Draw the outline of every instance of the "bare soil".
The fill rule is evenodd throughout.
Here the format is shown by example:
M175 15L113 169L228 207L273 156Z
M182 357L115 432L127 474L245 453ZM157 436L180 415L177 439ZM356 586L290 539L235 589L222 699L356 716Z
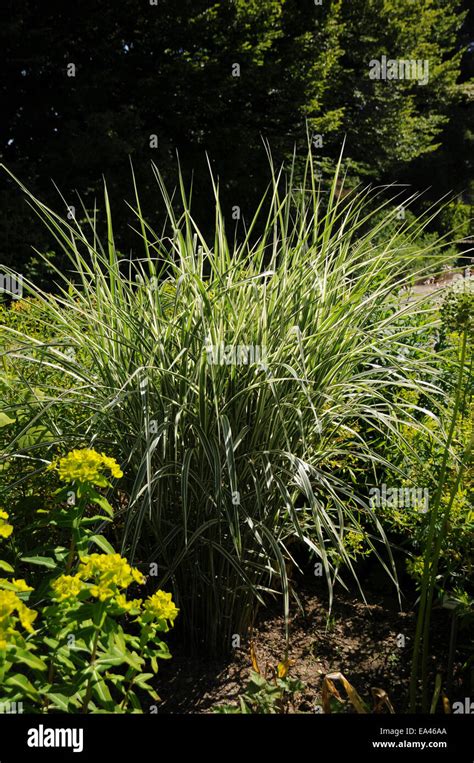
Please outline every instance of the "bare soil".
M291 621L289 657L292 661L291 674L305 683L306 689L298 695L294 710L298 712L315 712L320 700L322 680L330 672L342 672L368 704L372 707L371 688L376 687L386 691L397 714L407 712L409 672L415 620L413 612L399 612L395 596L375 592L366 605L357 594L338 593L328 621L327 598L318 590L303 590L299 594L305 613L295 610ZM158 689L162 701L158 713L210 713L218 705L233 703L246 685L251 668L250 641L246 640L227 658L205 659L187 655L178 644L171 645L173 659L160 666ZM277 605L262 612L252 637L260 671L269 673L285 655L284 620ZM445 610L434 611L432 639L432 672L441 671L445 684L451 615ZM467 696L461 682L459 658L455 664L452 702L459 696ZM349 704L340 711L353 712Z

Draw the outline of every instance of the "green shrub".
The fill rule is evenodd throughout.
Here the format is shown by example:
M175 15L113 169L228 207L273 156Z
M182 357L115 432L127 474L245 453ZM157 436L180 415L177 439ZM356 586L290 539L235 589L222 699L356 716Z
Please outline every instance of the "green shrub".
M463 239L472 235L474 231L471 205L461 202L463 201L455 200L444 206L441 211L437 222L437 226L443 235L452 233L456 239Z
M473 417L472 395L474 383L472 371L472 348L474 301L474 292L469 281L460 288L455 286L448 292L441 310L443 329L441 333L441 344L452 339L453 347L448 347L449 368L454 370L453 379L450 385L451 397L450 406L446 412L447 430L446 440L435 469L436 488L431 501L419 568L413 570L420 576L420 595L414 646L410 687L410 709L413 713L417 707L417 684L421 676L421 710L426 713L429 707L430 681L428 666L430 650L430 633L431 615L434 598L440 589L443 596L451 589L459 586L459 577L455 570L463 565L472 566L472 550L471 545L473 521L472 510L472 473ZM452 538L462 549L463 537L467 548L467 559L453 558ZM466 599L465 592L458 589L451 598L458 599L463 607Z
M120 478L121 473L115 460L87 449L74 451L50 466L58 469L61 478L68 486L57 492L56 517L52 522L70 533L70 548L56 549L56 559L49 557L22 558L15 563L40 565L48 570L47 583L40 594L23 579L0 578L0 703L21 704L26 712L143 712L139 695L146 695L156 702L160 699L149 681L158 670L157 660L171 657L161 634L168 631L178 612L169 595L159 590L145 599L127 598L129 586L145 585L145 576L112 549L104 537L92 533L90 526L97 522L97 517L88 517L86 509L95 503L109 516L113 509L96 487L108 487L107 471ZM13 527L6 512L0 510L0 538L11 538ZM92 542L105 549L107 553L86 553ZM3 559L0 569L12 575L15 567ZM31 600L37 604L35 610L25 604Z
M431 207L419 218L408 208L390 207L379 211L369 223L372 228L380 225L375 236L375 242L380 245L389 245L404 254L406 265L406 272L415 282L428 275L432 276L441 273L445 265L449 263L454 264L460 254L455 245L449 242L459 237L457 231L453 231L449 226L443 231L443 240L438 232L429 231L430 223L434 220L434 225L440 220L445 207L435 213Z
M254 670L251 671L247 686L238 699L239 705L217 705L214 712L222 714L285 714L290 711L290 707L294 709L294 704L297 696L306 686L298 679L291 677L285 669L280 667L284 663L280 663L278 670L273 676L267 677Z

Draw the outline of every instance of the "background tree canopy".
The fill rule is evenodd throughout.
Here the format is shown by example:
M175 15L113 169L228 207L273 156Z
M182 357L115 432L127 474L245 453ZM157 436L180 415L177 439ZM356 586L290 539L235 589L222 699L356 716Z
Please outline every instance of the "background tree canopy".
M323 174L337 158L345 136L345 164L352 179L409 183L436 198L452 190L463 194L464 203L472 204L474 34L466 0L322 0L321 5L309 0L123 0L119 3L93 0L13 0L7 3L0 32L3 55L2 84L1 160L30 190L60 210L63 203L50 180L57 184L67 204L77 204L75 189L91 208L105 176L113 200L131 199L130 157L133 163L146 212L157 211L156 188L149 165L153 160L172 186L176 180L176 151L186 177L194 171L193 210L201 225L212 224L207 218L209 186L205 152L221 181L225 206L239 206L245 219L269 180L268 161L261 138L269 141L276 164L306 147L307 133L322 136L316 149ZM32 244L47 251L51 243L5 174L1 180L0 262L34 274L39 267L32 258ZM370 60L387 58L429 61L429 81L424 85L415 80L384 81L369 78ZM121 248L128 252L134 245L128 224L134 219L124 203L122 218L116 221Z

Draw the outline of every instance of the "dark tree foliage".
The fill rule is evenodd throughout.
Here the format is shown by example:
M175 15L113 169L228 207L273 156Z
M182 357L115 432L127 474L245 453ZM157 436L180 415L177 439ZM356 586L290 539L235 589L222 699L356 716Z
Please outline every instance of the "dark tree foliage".
M35 193L63 213L65 207L51 181L61 190L66 204L80 206L73 192L77 189L89 209L100 196L102 180L105 176L114 207L120 246L127 253L137 244L128 227L134 218L122 199L133 199L129 159L133 162L144 208L159 228L157 197L150 162L154 161L171 187L176 179L176 153L187 178L193 178L193 210L201 225L211 226L206 152L220 182L226 209L238 205L247 220L269 179L267 156L261 138L269 142L276 164L305 147L308 133L323 135L319 150L323 167L335 162L345 135L347 168L356 176L379 180L404 178L423 186L435 179L441 193L448 187L464 190L468 187L472 160L466 155L472 146L472 84L472 23L465 19L467 3L439 0L313 0L159 0L101 0L13 0L3 3L2 36L0 160ZM1 179L0 262L36 272L31 245L47 251L52 245L6 174ZM430 59L430 79L424 86L412 81L373 81L368 75L370 61L385 54L392 58Z

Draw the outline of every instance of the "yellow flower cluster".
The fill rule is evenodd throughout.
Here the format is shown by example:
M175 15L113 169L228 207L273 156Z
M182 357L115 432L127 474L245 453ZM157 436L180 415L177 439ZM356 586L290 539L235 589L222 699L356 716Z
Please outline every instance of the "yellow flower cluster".
M138 569L134 568L119 554L93 554L82 557L78 572L74 575L63 575L57 578L52 584L54 598L59 601L75 600L83 591L102 602L113 602L124 612L140 615L144 618L144 622L168 620L172 625L179 611L172 600L172 594L159 590L143 602L142 599L127 599L124 592L132 583L145 584L145 577Z
M53 590L58 601L77 597L83 590L88 589L93 597L103 601L116 597L121 589L125 589L134 582L143 584L145 579L142 573L129 565L126 559L117 554L93 554L82 557L79 570L76 575L62 575L52 583Z
M6 521L9 517L8 513L0 509L0 538L8 538L11 534L13 530L13 526Z
M144 611L155 619L161 620L164 619L168 620L173 623L179 611L172 600L172 594L159 590L147 599L144 604Z
M55 598L61 601L72 598L76 598L85 587L83 582L79 575L72 576L70 575L62 575L52 582L52 588L54 592Z
M364 545L365 537L363 533L354 529L350 529L345 533L343 542L345 548L349 555L353 554L355 557L359 555L366 555L371 552Z
M58 471L61 480L68 482L74 481L101 485L105 485L104 469L108 470L113 477L118 478L122 477L123 473L114 458L99 453L92 449L74 449L65 456L50 464L48 468Z
M23 592L34 591L33 587L29 586L24 579L15 579L8 581L6 579L0 578L0 587L4 588L3 584L8 583L8 587L13 586L15 591L21 593L19 592Z
M127 561L118 554L93 554L84 558L81 561L81 567L78 574L87 579L93 579L95 583L91 589L92 595L102 601L114 596L117 590L121 588L124 589L134 582L142 584L146 581L143 574L138 570L130 566Z
M126 612L131 612L135 614L139 613L142 603L142 599L133 599L127 600L126 596L122 594L118 594L115 600L118 606Z
M5 649L8 642L14 641L17 634L15 613L16 612L23 628L30 633L35 633L32 624L37 616L37 612L29 608L23 603L15 592L7 590L0 590L0 649ZM25 584L27 590L32 590ZM25 581L14 581L20 583Z

